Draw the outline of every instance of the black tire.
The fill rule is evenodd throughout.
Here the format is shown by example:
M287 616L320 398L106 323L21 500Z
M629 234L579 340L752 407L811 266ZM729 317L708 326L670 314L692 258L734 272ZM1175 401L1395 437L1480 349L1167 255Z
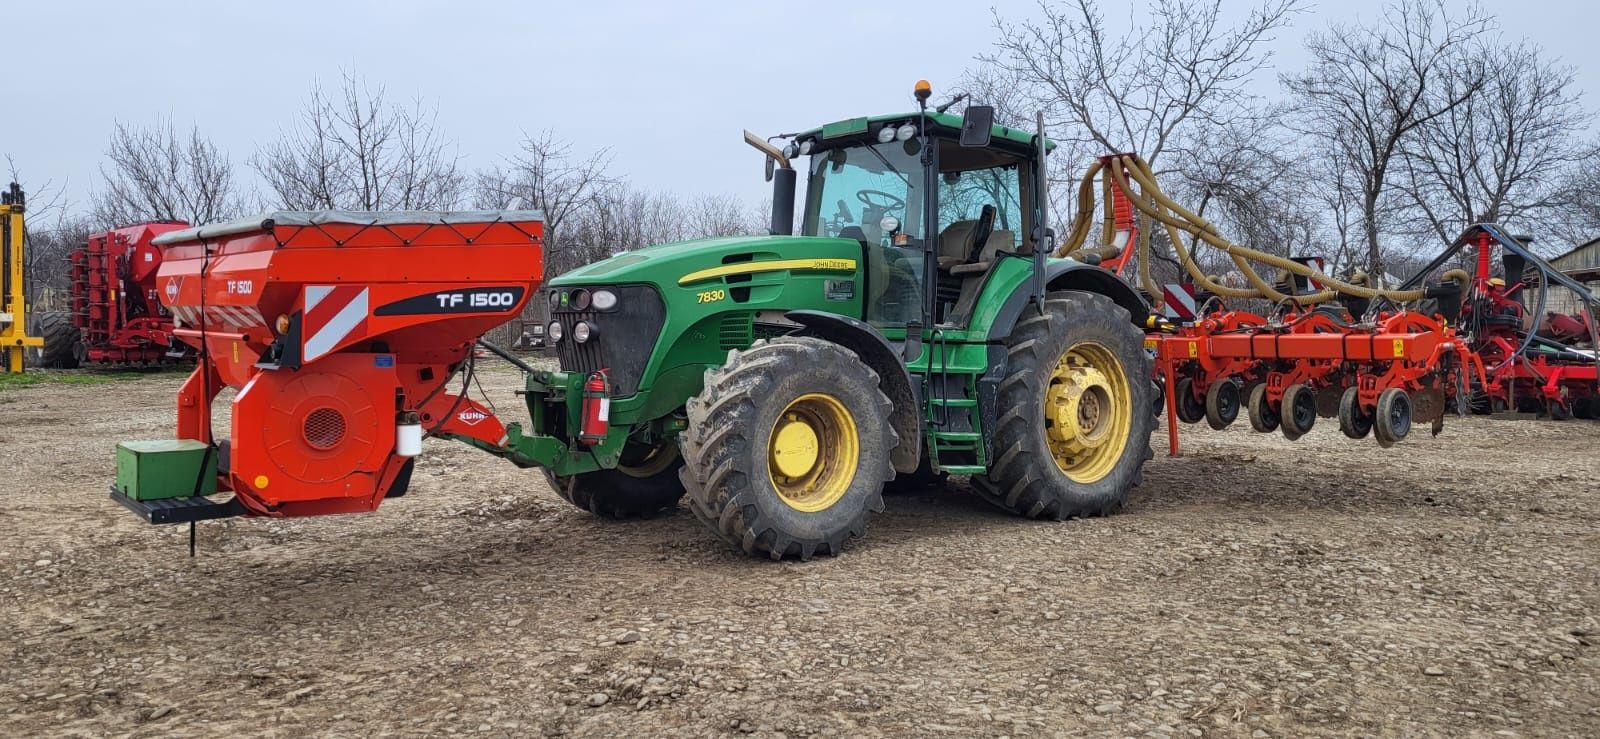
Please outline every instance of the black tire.
M1374 436L1381 447L1387 448L1404 439L1408 435L1412 425L1412 406L1409 394L1399 388L1388 388L1379 395L1374 415Z
M1007 374L1000 384L998 406L1002 409L993 432L994 458L986 475L973 476L975 492L1003 510L1027 517L1061 520L1069 518L1108 515L1124 505L1132 488L1142 483L1143 464L1153 456L1149 441L1156 419L1144 411L1149 403L1151 360L1143 348L1143 336L1124 309L1104 295L1072 291L1049 293L1043 314L1029 310L1006 338ZM1091 481L1074 480L1057 461L1050 444L1045 408L1055 369L1070 352L1092 350L1121 366L1120 384L1126 389L1128 431L1119 451L1107 447L1101 461L1111 463ZM1110 397L1113 414L1122 405ZM1120 381L1107 377L1114 386Z
M44 347L28 349L28 358L34 366L55 369L74 369L80 366L80 353L81 331L73 324L70 313L62 311L46 311L35 314L30 334L44 338Z
M1573 411L1567 402L1558 400L1549 402L1549 411L1551 420L1558 421L1563 421L1572 420L1574 417Z
M809 337L784 337L757 342L745 351L731 351L724 365L707 370L703 392L686 403L690 422L679 440L685 463L680 475L693 513L722 539L745 553L775 559L839 554L849 540L864 536L868 515L883 510L882 487L895 476L889 454L899 441L889 420L892 404L880 388L877 374L848 349L821 339ZM830 468L822 454L812 468L818 475L843 474L839 492L822 508L808 511L779 492L773 467L781 463L768 452L784 413L808 398L842 408L857 431L853 438L857 448L855 465ZM820 423L824 433L830 433L827 423Z
M1224 380L1212 384L1207 390L1205 403L1207 424L1214 430L1222 430L1228 427L1237 419L1240 409L1240 393L1239 384L1231 380Z
M1577 398L1571 402L1572 413L1575 418L1583 420L1590 420L1595 417L1593 411L1595 405L1591 398Z
M1281 421L1280 414L1269 406L1266 397L1266 383L1260 383L1253 386L1250 390L1246 404L1248 415L1252 428L1259 433L1268 433L1276 431Z
M1311 431L1318 416L1316 398L1316 393L1304 384L1293 384L1285 389L1280 405L1280 431L1290 441L1297 440Z
M1359 389L1353 386L1345 389L1341 396L1339 408L1339 419L1341 431L1350 439L1362 439L1367 437L1372 431L1374 423L1373 417L1362 410L1359 403Z
M685 491L679 479L683 461L675 444L668 443L658 448L640 447L625 449L618 468L600 470L567 477L557 476L547 469L543 470L549 484L563 500L601 517L618 520L648 518L668 509L675 508Z
M1196 396L1193 387L1193 382L1189 377L1178 380L1175 397L1176 413L1179 420L1187 424L1195 424L1206 418L1206 407L1203 400Z
M885 494L911 494L944 487L949 477L948 473L933 471L925 449L917 469L910 473L898 473L894 479L886 483L884 490Z

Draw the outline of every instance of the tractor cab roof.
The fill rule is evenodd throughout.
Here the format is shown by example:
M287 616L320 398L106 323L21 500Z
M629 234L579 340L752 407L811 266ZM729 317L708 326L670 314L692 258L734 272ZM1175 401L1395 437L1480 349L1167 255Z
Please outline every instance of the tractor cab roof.
M837 121L796 134L793 140L800 141L813 138L819 148L845 143L853 143L857 140L875 140L876 133L886 124L898 125L918 120L921 114L917 112L902 113L846 119ZM992 128L992 137L990 145L1010 149L1025 149L1030 151L1034 145L1034 132L1024 129L995 124ZM930 110L926 115L931 127L929 133L960 137L963 117L952 113L941 113ZM1055 147L1055 143L1046 137L1047 151Z

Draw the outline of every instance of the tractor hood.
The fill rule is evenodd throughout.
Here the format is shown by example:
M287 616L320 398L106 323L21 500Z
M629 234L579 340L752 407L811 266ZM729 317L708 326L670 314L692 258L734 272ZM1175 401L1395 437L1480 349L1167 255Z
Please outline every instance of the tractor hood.
M619 254L572 271L550 281L550 287L652 283L660 289L687 288L699 283L721 282L730 275L747 275L788 271L854 271L861 256L861 244L855 240L821 237L764 235L707 238L651 246Z

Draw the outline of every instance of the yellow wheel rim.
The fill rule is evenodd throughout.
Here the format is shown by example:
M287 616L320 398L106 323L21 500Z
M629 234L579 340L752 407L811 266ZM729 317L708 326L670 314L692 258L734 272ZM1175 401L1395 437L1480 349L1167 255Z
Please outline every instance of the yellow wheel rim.
M650 449L642 456L634 458L625 452L623 459L619 460L617 470L626 475L636 478L650 478L668 469L680 456L679 450L675 442L668 442Z
M1058 360L1045 391L1045 428L1048 444L1057 465L1071 480L1080 483L1095 483L1110 474L1125 450L1132 425L1132 392L1121 363L1110 349L1098 343L1086 342L1071 346Z
M783 502L798 511L815 512L826 510L841 499L855 477L859 459L858 433L852 414L835 398L827 394L813 393L798 397L785 408L774 425L769 441L767 459L770 480Z

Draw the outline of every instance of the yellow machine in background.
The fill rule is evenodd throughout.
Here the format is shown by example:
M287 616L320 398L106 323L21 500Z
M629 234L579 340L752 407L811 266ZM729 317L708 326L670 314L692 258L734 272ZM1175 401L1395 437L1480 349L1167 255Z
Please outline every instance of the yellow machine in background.
M18 183L11 183L8 189L0 193L0 363L9 373L18 374L24 370L24 355L26 347L39 347L43 345L43 338L27 336L26 293L24 287L23 259L25 246L24 227L25 197Z

